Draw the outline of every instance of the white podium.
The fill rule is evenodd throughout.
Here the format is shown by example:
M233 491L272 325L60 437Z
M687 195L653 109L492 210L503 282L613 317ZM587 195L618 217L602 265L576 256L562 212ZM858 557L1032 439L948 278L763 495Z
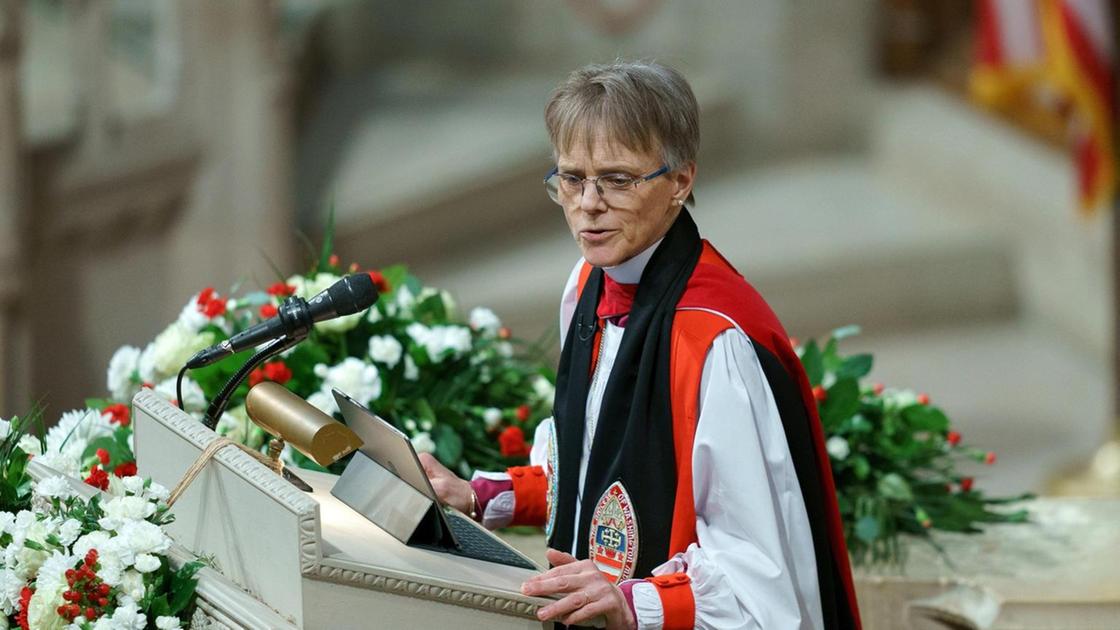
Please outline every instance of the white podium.
M314 487L311 493L301 491L237 448L221 449L173 507L176 520L168 529L181 547L211 559L218 570L202 572L199 590L203 610L223 625L236 628L457 628L516 629L543 628L534 612L548 601L519 594L520 585L533 571L406 546L330 494L337 476L300 470L297 474ZM147 389L133 399L135 447L139 472L170 488L174 486L216 434Z

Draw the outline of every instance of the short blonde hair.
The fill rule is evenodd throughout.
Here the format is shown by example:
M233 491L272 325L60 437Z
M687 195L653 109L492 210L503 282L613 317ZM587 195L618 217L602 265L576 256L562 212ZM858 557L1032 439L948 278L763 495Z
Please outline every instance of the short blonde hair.
M665 165L674 170L695 161L699 145L698 105L691 87L679 72L658 62L617 60L607 64L592 64L574 71L553 92L545 108L545 121L554 152L568 152L577 141L592 145L593 135L600 129L605 130L610 142L618 142L630 150L644 152L658 149Z

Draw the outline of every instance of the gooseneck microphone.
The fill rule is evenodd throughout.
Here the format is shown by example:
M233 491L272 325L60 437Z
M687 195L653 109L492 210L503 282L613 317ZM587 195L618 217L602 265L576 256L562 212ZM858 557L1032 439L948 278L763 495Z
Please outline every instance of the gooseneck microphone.
M306 336L314 323L360 312L374 304L379 294L371 275L363 273L345 276L325 290L308 300L294 296L287 299L279 306L277 315L234 335L228 339L198 352L185 365L185 369L195 369L209 365L225 357L257 346L265 342L284 337L297 340Z

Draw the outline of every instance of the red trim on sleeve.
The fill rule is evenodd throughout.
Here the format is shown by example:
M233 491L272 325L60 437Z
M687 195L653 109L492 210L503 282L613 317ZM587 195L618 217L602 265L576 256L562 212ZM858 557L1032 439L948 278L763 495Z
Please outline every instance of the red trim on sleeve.
M648 579L656 588L661 601L663 612L663 630L689 630L694 628L695 618L695 603L694 596L690 583L690 577L684 573L675 573L652 577Z
M514 513L511 525L519 525L542 526L547 522L547 494L548 490L547 479L543 467L539 466L508 467L507 471L511 478L515 499Z

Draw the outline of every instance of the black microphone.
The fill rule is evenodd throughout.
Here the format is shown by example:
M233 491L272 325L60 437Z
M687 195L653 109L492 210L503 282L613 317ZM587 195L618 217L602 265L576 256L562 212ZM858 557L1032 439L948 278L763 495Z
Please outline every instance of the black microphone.
M371 276L365 273L347 275L309 300L292 296L280 305L277 315L236 334L222 342L200 351L187 362L186 369L195 369L209 365L223 358L280 337L301 338L309 333L314 323L360 312L374 304L379 294Z

